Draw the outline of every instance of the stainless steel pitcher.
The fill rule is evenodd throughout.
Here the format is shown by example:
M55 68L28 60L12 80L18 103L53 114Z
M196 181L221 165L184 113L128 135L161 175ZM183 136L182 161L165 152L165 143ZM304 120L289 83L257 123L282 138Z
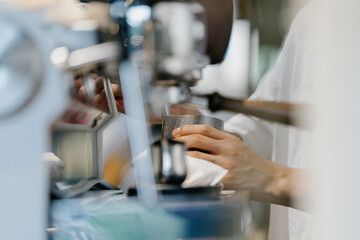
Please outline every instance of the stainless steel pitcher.
M219 130L223 131L224 129L224 124L223 120L216 118L208 116L196 115L167 115L163 117L162 126L162 138L168 139L172 139L173 138L172 133L173 130L181 126L186 125L194 125L203 124L211 126Z

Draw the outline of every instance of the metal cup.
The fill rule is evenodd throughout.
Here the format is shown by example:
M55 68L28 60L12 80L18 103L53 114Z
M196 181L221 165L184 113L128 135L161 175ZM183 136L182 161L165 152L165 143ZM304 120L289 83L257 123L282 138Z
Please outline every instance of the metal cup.
M171 141L172 137L172 131L176 128L185 125L204 124L209 125L219 130L223 131L224 127L224 122L220 119L215 118L213 117L197 115L168 115L163 117L162 134L162 138L157 145L155 144L152 150L155 176L157 177L158 182L164 183L181 184L185 180L186 174L186 167L185 156L186 148L183 143Z
M168 115L163 117L162 126L162 138L168 139L172 139L173 138L172 133L173 130L181 126L186 125L199 125L199 124L203 125L208 125L222 131L224 130L224 124L223 120L216 118L208 116L196 115Z

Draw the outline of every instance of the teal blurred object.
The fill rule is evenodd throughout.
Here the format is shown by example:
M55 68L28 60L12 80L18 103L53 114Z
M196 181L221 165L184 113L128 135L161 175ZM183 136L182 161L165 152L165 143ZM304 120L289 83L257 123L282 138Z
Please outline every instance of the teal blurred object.
M101 239L105 240L118 239L128 240L159 239L175 239L179 236L183 235L182 231L184 231L186 222L182 219L157 207L147 207L143 206L136 201L131 200L123 196L114 196L104 199L76 199L58 200L54 202L52 210L52 221L56 230L51 237L53 240L66 240Z
M244 233L249 229L251 218L247 200L238 196L230 196L211 197L199 194L177 194L173 195L162 195L157 205L147 206L143 205L134 197L127 197L123 195L115 195L103 197L55 200L52 205L51 218L52 223L50 227L55 230L51 232L50 238L54 240L89 240L93 239L110 240L114 239L135 240L152 239L156 240L189 239L244 239Z

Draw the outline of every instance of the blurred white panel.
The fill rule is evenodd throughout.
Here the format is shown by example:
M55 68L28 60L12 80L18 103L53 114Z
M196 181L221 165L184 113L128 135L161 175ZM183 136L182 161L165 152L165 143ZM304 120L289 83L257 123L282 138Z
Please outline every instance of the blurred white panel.
M322 187L317 191L321 197L318 205L321 212L322 222L321 236L317 239L333 240L337 239L360 239L359 223L360 201L360 191L359 187L360 179L360 153L359 149L360 143L360 110L359 106L360 100L359 90L360 86L360 17L359 13L360 5L359 0L346 0L342 1L328 0L319 5L319 14L323 14L324 30L322 53L322 64L320 64L318 91L318 99L320 116L317 140L317 159L321 159L322 177Z
M32 40L38 48L30 47L31 51L20 51L19 47L5 50L13 53L2 53L14 56L14 61L17 71L10 71L11 75L1 75L8 80L13 80L17 75L12 76L12 73L24 71L23 78L24 82L19 82L18 87L22 85L26 86L25 90L38 89L27 104L13 116L0 117L0 180L3 184L1 188L0 209L0 239L37 239L42 240L47 238L46 233L48 198L48 181L46 169L41 154L46 151L50 125L59 114L65 109L67 98L61 76L50 63L47 59L50 54L51 44L55 39L45 35L23 11L21 14L0 5L0 22L5 24L9 22L17 25L28 39ZM40 67L39 62L34 56L44 60L41 74L35 75L27 74ZM40 77L41 87L34 81ZM7 97L2 94L2 100ZM28 82L29 84L22 84Z
M129 149L127 149L128 145L128 136L126 120L127 122L127 116L123 114L120 113L118 118L114 121L107 127L104 129L103 136L103 146L104 160L105 160L109 157L116 151L120 148L122 153L126 158L130 157L131 153L130 155Z

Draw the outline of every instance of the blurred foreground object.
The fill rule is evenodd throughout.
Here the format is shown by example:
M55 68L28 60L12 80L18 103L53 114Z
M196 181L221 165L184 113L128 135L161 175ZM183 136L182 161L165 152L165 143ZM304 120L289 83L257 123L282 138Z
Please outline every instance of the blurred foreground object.
M161 240L176 239L246 239L244 233L249 222L251 220L245 195L236 194L225 192L220 198L203 197L200 195L173 195L163 196L158 205L150 207L142 204L133 197L114 196L98 198L55 200L52 209L52 220L53 226L56 230L51 234L52 239L56 240L61 239L71 239L75 240L88 239L122 239L126 240L141 239L157 239Z
M30 13L23 11L16 11L8 8L4 5L0 5L0 30L4 35L0 41L0 92L2 99L0 106L0 157L1 161L0 176L1 182L5 183L1 190L0 211L0 239L46 239L46 211L48 204L48 194L47 189L48 177L42 155L47 149L46 143L48 138L48 132L51 122L63 111L67 101L62 76L50 62L49 58L55 39L45 33L37 19L32 18Z

